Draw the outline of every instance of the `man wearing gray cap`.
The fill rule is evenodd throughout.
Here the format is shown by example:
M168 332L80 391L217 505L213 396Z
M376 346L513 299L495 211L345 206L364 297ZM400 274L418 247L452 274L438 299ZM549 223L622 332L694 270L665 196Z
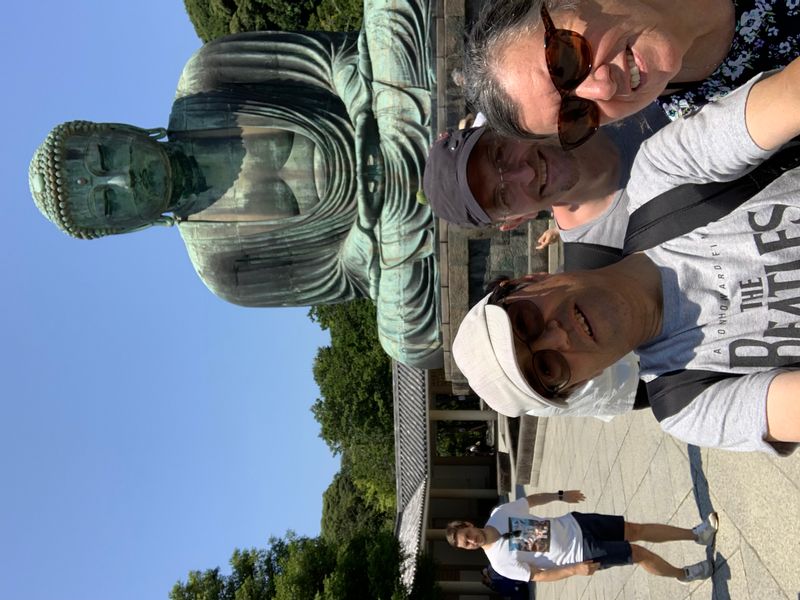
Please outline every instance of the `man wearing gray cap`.
M484 126L445 132L433 144L427 161L423 183L424 191L435 216L457 225L476 227L498 225L501 230L510 230L533 218L542 210L552 210L565 242L588 242L621 249L628 217L622 191L627 181L632 163L641 141L666 122L662 112L649 110L613 128L600 132L584 145L571 151L564 151L553 139L522 140L502 138Z
M631 350L636 350L653 411L663 430L680 439L699 446L787 455L800 443L800 332L800 261L796 260L800 237L800 171L792 149L775 152L800 132L800 62L798 58L781 73L753 80L725 98L662 130L642 146L626 190L631 211L679 184L759 178L761 171L752 165L777 166L775 178L722 217L599 270L530 276L526 281L504 284L470 310L453 343L453 356L472 388L484 398L528 397L557 406L568 404L574 391Z

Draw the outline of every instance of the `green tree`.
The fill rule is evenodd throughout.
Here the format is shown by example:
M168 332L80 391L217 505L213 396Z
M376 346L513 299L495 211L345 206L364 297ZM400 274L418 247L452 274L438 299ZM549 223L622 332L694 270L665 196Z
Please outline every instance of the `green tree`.
M378 342L375 307L369 300L357 300L350 303L315 307L309 312L310 317L330 333L331 345L319 349L313 365L313 374L322 395L311 408L321 428L320 434L334 453L341 454L352 481L364 501L374 510L385 515L393 515L395 504L393 400L392 389L391 363Z
M322 396L311 408L321 427L321 435L334 453L340 453L345 445L357 439L360 434L368 432L391 435L393 431L392 378L390 360L378 343L375 306L368 300L358 300L347 303L314 307L308 312L311 319L330 332L331 345L319 349L313 365L313 374Z
M477 443L486 444L487 427L485 423L479 423L464 421L438 421L436 425L435 443L437 456L464 456L469 454L468 448ZM435 404L437 409L480 409L480 402L477 397L471 396L456 398L448 396L436 395Z
M307 28L311 30L334 31L346 31L361 29L363 13L363 0L322 0L309 19Z
M177 582L168 596L171 600L336 600L369 598L379 600L419 600L436 599L433 564L427 559L418 562L419 581L409 596L400 581L400 569L403 557L399 543L390 530L382 530L375 532L359 532L346 542L295 536L291 531L283 538L271 538L267 549L236 550L231 559L232 575L221 575L219 568L190 572L186 583Z
M347 544L341 547L337 556L336 568L325 578L322 600L334 600L364 598L380 600L401 599L405 597L405 592L400 582L400 566L402 555L397 539L387 530L372 534L362 533L355 537Z
M320 537L314 538L300 537L290 539L288 543L288 551L281 561L281 573L277 576L274 596L275 600L315 599L322 593L325 579L336 567L336 545L326 543L324 539Z
M288 546L285 539L271 537L267 549L235 549L230 560L231 575L221 575L219 567L202 571L190 571L186 583L178 581L173 587L169 595L169 600L268 600L274 598L276 593L275 582L281 570L280 564L288 555ZM289 540L293 539L290 533Z
M263 30L298 30L305 29L310 17L316 14L317 3L313 0L184 0L186 10L198 36L206 43L218 37L232 33Z
M342 462L350 471L353 483L366 503L374 510L388 517L393 517L396 509L396 494L394 440L392 436L368 431L364 431L359 435L352 438L342 457Z
M184 0L186 10L198 36L204 43L231 33L265 30L307 30L344 31L360 29L363 11L363 0Z
M334 477L332 482L323 494L323 500L321 524L321 535L328 543L345 543L360 533L372 534L382 530L391 530L394 518L394 511L388 513L377 511L364 497L353 481L348 467L344 465Z

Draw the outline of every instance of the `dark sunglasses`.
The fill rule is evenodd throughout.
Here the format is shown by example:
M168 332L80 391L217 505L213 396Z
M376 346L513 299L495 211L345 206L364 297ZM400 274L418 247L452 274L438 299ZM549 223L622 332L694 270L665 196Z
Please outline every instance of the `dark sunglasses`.
M592 64L592 51L588 41L581 35L573 31L556 28L544 4L542 4L541 16L545 29L544 45L547 68L553 84L562 97L558 118L558 132L560 144L564 150L571 150L585 143L599 128L599 106L593 101L569 95L590 75Z
M545 329L544 317L536 304L530 300L518 299L512 302L506 302L506 298L520 286L513 285L498 285L489 298L488 303L502 307L508 315L512 328L516 353L518 357L525 356L525 360L517 360L520 370L528 384L538 393L546 398L555 399L570 381L571 373L568 363L560 352L548 349L533 351L530 346L541 336Z

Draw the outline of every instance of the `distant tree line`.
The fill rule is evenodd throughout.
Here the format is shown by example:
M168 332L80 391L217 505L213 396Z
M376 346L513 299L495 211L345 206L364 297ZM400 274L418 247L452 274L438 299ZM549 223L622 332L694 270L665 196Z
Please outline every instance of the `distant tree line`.
M290 31L301 30L345 31L360 29L363 11L363 0L184 0L186 10L198 36L205 42L229 34L247 31L276 30Z
M180 581L174 585L169 595L170 600L358 600L369 598L377 600L434 600L436 596L432 580L433 573L430 563L420 563L416 587L410 591L405 590L400 581L400 568L401 554L398 542L390 532L383 531L372 535L361 533L343 543L329 541L323 538L300 537L290 532L283 538L270 538L268 548L261 549L235 550L230 561L231 575L222 575L219 568L190 572L186 581Z
M331 345L319 349L313 365L313 374L322 396L312 405L312 411L321 428L320 435L334 453L342 456L341 477L348 481L366 509L375 511L375 519L391 527L395 513L394 436L391 362L378 342L375 307L368 299L361 299L347 303L314 307L308 315L331 335ZM327 516L333 509L323 509L323 533L329 525ZM333 503L328 502L324 507L332 507ZM330 487L326 494L333 493Z
M334 453L341 456L341 467L324 494L320 537L298 537L290 532L283 538L272 537L266 549L235 550L230 561L231 575L222 575L219 568L190 572L186 580L177 582L170 593L169 600L333 600L373 598L380 600L435 600L439 593L435 585L435 566L426 556L418 559L414 589L408 591L400 584L400 566L404 556L393 531L396 513L391 362L378 343L375 306L367 299L343 304L314 307L308 312L311 319L330 332L331 344L319 349L312 369L321 395L311 408L321 428L320 434Z

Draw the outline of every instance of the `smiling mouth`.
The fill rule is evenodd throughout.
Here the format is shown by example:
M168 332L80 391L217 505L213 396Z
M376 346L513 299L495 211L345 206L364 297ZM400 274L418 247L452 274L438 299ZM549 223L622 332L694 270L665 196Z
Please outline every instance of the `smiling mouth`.
M547 166L547 162L542 153L537 151L538 167L539 191L539 197L541 198L544 196L548 173Z
M576 305L574 308L575 317L584 332L591 338L593 338L593 332L588 320L583 312Z
M630 48L626 46L626 58L630 81L631 91L635 91L639 87L641 80L641 75L639 69L636 64L633 54Z

